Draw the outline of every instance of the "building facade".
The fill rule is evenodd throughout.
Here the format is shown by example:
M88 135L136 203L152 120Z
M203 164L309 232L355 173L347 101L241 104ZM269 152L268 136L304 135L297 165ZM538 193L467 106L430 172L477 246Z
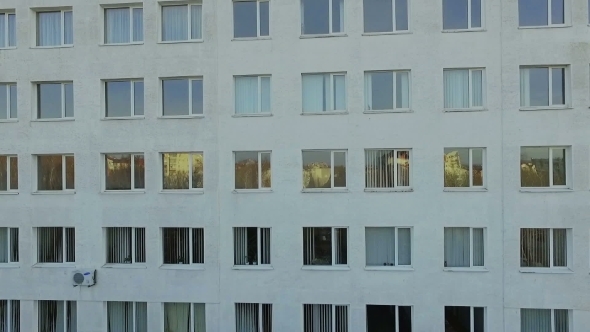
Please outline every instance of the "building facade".
M579 332L590 327L590 226L590 135L590 66L589 3L585 0L514 1L339 0L202 1L1 0L0 5L0 171L0 312L9 331L132 331L165 332L288 331L320 332L393 331ZM72 270L96 270L96 285L72 287Z

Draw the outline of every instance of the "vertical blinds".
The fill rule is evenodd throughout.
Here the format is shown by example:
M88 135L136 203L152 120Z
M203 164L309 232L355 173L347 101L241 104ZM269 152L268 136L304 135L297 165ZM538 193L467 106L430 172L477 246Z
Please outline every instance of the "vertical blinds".
M204 264L204 228L163 228L163 254L164 264Z
M348 306L344 305L316 304L304 304L304 332L348 332Z
M75 232L74 228L50 227L37 227L38 247L38 252L37 257L39 263L52 263L75 262Z

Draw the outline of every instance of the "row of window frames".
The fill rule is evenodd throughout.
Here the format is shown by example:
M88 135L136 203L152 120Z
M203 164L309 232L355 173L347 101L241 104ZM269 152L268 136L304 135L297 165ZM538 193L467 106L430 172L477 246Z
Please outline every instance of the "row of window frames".
M571 266L572 230L563 228L522 228L520 232L521 249L520 256L521 261L520 266L524 269L566 269ZM412 268L413 236L411 227L365 227L365 263L367 268ZM348 227L303 227L303 266L348 266ZM452 227L444 227L444 268L484 269L487 243L486 228ZM162 264L204 264L205 236L203 228L161 228L162 246ZM146 264L146 239L145 228L119 227L109 227L104 229L106 264ZM233 227L234 266L271 266L271 228L247 227ZM40 227L36 229L37 243L37 263L75 263L75 229L71 227ZM19 263L19 228L0 228L0 263Z
M567 67L521 67L521 108L547 107L566 107L569 101L569 84L566 78ZM410 71L374 71L365 73L365 111L410 110ZM335 111L346 111L346 74L302 74L302 105L303 113L319 113ZM486 96L485 89L485 74L483 69L444 69L444 109L484 109ZM186 116L203 114L203 79L162 79L162 116ZM144 116L144 85L143 80L104 81L105 118ZM236 76L234 93L235 103L235 114L271 114L271 76ZM73 83L36 83L37 119L74 118ZM0 119L17 119L17 93L16 84L0 84Z

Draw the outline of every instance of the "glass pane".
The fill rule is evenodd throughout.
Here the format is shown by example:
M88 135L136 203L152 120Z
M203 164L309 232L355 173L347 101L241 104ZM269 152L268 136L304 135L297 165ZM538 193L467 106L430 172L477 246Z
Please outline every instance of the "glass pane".
M565 105L565 68L552 68L552 105Z
M329 10L329 0L302 0L303 11L302 34L326 34L330 33Z
M131 116L131 81L121 81L119 82L106 82L106 103L107 107L106 112L106 117L126 117Z
M239 77L235 77L235 104L236 114L258 113L258 82L259 78L256 76L243 76Z
M337 188L339 187L342 188L346 187L346 152L334 152L334 187Z
M523 228L521 231L521 267L543 267L547 268L550 267L550 248L549 229L539 228Z
M234 17L234 38L251 37L257 37L258 33L257 23L257 1L233 1Z
M559 148L561 149L552 149L553 177L553 186L566 186L566 149Z
M6 34L6 30L7 14L1 13L0 14L0 48L3 48L8 46L5 38Z
M333 80L334 100L334 110L346 110L346 92L345 75L333 75L334 82Z
M9 89L8 85L0 84L0 119L7 119L9 115Z
M569 310L563 309L555 309L554 312L554 332L570 332L569 325Z
M260 10L260 36L269 36L269 1L265 1L263 2L259 2Z
M367 73L369 81L370 89L368 92L370 100L367 101L367 110L391 110L394 108L393 101L393 79L394 75L393 72L373 72Z
M66 189L74 189L75 187L75 167L74 156L67 156L65 157L66 167L66 175L65 173L66 181Z
M556 331L552 331L551 322L551 309L521 309L521 332L558 332Z
M458 29L465 29L469 28L468 23L468 0L443 0L443 29L447 30Z
M37 190L41 191L50 190L63 190L62 155L46 155L44 156L37 156L37 166L38 170L37 177Z
M398 228L398 260L397 264L401 266L407 266L411 265L411 228Z
M483 183L484 176L483 161L484 163L483 156L483 149L472 149L472 167L471 172L473 179L473 186L483 186L484 182Z
M189 153L165 153L162 155L163 161L163 190L172 189L189 189Z
M106 173L105 180L106 178L105 189L108 190L131 190L131 154L110 154L105 156L105 165Z
M235 189L259 189L258 181L259 177L258 166L258 152L235 152Z
M144 156L142 155L134 155L134 189L144 189L145 187L145 177Z
M16 45L16 15L14 14L8 14L8 46L11 47L15 47Z
M471 307L465 306L446 306L445 309L445 332L458 331L471 331Z
M133 41L135 42L139 42L143 41L143 8L133 8Z
M67 11L65 12L64 13L64 44L69 45L73 44L73 15L72 11Z
M203 170L204 166L203 165L203 154L201 153L194 153L196 154L192 154L192 188L203 188L203 183L204 179Z
M38 84L38 119L57 118L62 118L62 85L59 83L51 83L49 84Z
M303 151L303 188L331 188L331 151Z
M550 187L549 179L550 175L549 168L549 148L543 147L521 147L521 161L520 165L521 173L521 187ZM565 160L563 160L563 170L565 171ZM563 174L563 178L565 182L565 173Z
M200 5L191 5L191 39L195 40L200 39L202 39L202 6Z
M261 180L262 188L270 188L271 186L271 154L269 153L261 153L261 169L262 173L261 176L262 176Z
M169 41L188 40L188 5L181 5L179 6L162 6L162 41Z
M271 78L269 77L261 77L260 79L261 91L260 104L261 102L261 112L266 113L270 113L271 109Z
M444 148L444 183L445 187L470 187L469 156L469 148Z
M58 46L62 44L61 12L41 12L37 13L37 46Z
M395 179L395 166L396 168L395 154L395 150L365 150L365 184L366 188L393 188L396 186Z
M144 115L144 83L143 81L133 82L134 86L134 115Z
M566 0L551 0L551 24L564 24L565 20L564 15L564 1Z
M471 267L470 258L470 228L466 227L444 227L444 267Z
M10 164L10 189L13 190L17 190L18 188L18 159L16 156L12 156L9 160Z
M0 156L0 191L6 191L8 188L8 157L6 156Z
M472 246L473 266L483 267L485 264L485 253L484 242L485 244L484 235L484 228L472 228Z
M567 267L567 229L553 229L553 266L560 267Z
M192 96L192 114L203 114L203 81L201 80L192 80L191 82L192 92L191 90Z
M396 26L396 30L400 31L407 30L409 29L408 16L408 0L395 0L395 12Z
M65 110L65 117L74 117L74 101L73 84L71 83L66 83L62 86L64 86Z
M443 74L444 82L444 107L448 109L456 109L469 108L469 69L460 69L458 70L444 70Z
M473 308L474 316L474 328L473 332L485 332L485 308L481 307L475 307Z
M529 75L530 97L530 106L549 106L549 68L528 68Z
M472 107L483 107L483 70L471 70L472 78L472 89L471 101Z
M333 33L342 32L343 30L344 18L344 6L343 1L345 0L332 0L332 31Z
M188 327L190 326L191 320L191 307L190 303L164 303L164 331L174 331L191 332Z
M13 119L17 118L17 87L16 85L12 85L8 88L10 89L10 118L14 118Z
M481 27L481 15L482 17L481 8L481 0L470 0L471 2L471 27L473 28L477 28Z
M317 113L332 110L331 100L329 91L330 91L330 74L306 74L302 76L302 89L303 111L305 113Z
M130 29L131 25L130 20L130 12L129 8L109 8L105 10L105 42L110 44L111 43L129 43L131 35Z
M544 26L548 25L548 0L518 0L519 22L519 26Z
M335 260L334 264L347 264L347 228L335 228L334 230L335 234L334 238L335 242L334 248L335 254Z
M394 332L396 331L395 327L396 321L396 307L392 305L367 305L366 308L367 332L381 331ZM405 331L404 329L399 331Z
M316 228L311 228L312 232L312 237L311 241L312 245L312 254L311 265L332 265L332 228L328 227L314 227Z
M409 91L409 72L396 72L396 108L409 108L409 96L410 98Z
M189 81L186 79L171 79L162 81L163 91L163 116L185 115L189 115Z

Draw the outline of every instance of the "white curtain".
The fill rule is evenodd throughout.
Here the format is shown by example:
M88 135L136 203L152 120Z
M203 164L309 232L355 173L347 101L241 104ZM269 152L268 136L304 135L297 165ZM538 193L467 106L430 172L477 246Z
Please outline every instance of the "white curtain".
M162 41L169 41L188 40L188 5L182 5L180 6L162 6Z
M260 101L261 105L260 110L263 113L269 113L271 110L271 93L270 89L271 79L270 77L262 77L260 78L261 94Z
M520 71L520 90L521 106L526 107L526 106L530 106L530 90L529 69L527 68L522 68Z
M136 332L133 329L133 302L107 302L108 328L108 332Z
M410 228L398 228L398 260L397 265L404 266L411 265L411 232Z
M136 305L135 322L135 331L132 332L147 332L147 303L145 302L136 302L135 307Z
M9 251L8 244L8 228L0 228L0 263L7 263L8 261L8 255Z
M311 75L303 75L302 79L303 83L303 113L316 113L325 111L332 108L326 105L331 100L326 98L329 93L329 75L317 74Z
M190 303L165 303L164 308L165 313L164 332L189 332L190 326Z
M396 72L396 108L409 108L409 72Z
M191 39L202 39L202 6L200 5L191 5Z
M247 254L247 227L235 227L234 230L234 265L247 265L248 261Z
M470 230L466 227L447 227L444 231L444 239L445 245L444 249L445 267L470 267Z
M110 44L113 43L126 43L130 42L130 13L129 8L110 8L105 10L106 12L106 24L105 29L106 39L106 43Z
M520 332L552 332L551 321L551 309L521 309L521 328Z
M259 112L258 105L258 77L254 76L247 77L235 77L235 104L236 114L246 114L257 113Z
M465 69L460 70L444 70L444 105L446 109L463 108L469 108L469 70Z
M365 229L366 255L366 266L391 266L395 265L395 227L369 227Z
M473 228L473 266L484 266L484 228Z
M136 42L143 41L143 8L133 8L133 13L132 11L133 19L133 41Z
M37 30L38 46L54 46L61 45L61 12L39 12L38 15L38 25Z
M259 305L254 303L236 303L236 332L258 332L259 327L259 323L258 318L259 318L258 309Z
M195 303L194 305L193 303L194 311L194 332L206 332L206 315L205 306L207 306L203 303Z
M472 80L472 107L483 107L483 70L471 70Z
M65 12L64 13L64 40L63 44L66 45L72 45L73 43L73 16L72 11L67 11Z
M345 75L334 75L333 78L334 103L334 110L346 110L346 92Z
M6 33L6 26L7 14L1 13L0 14L0 48L8 46L8 45L5 39Z

